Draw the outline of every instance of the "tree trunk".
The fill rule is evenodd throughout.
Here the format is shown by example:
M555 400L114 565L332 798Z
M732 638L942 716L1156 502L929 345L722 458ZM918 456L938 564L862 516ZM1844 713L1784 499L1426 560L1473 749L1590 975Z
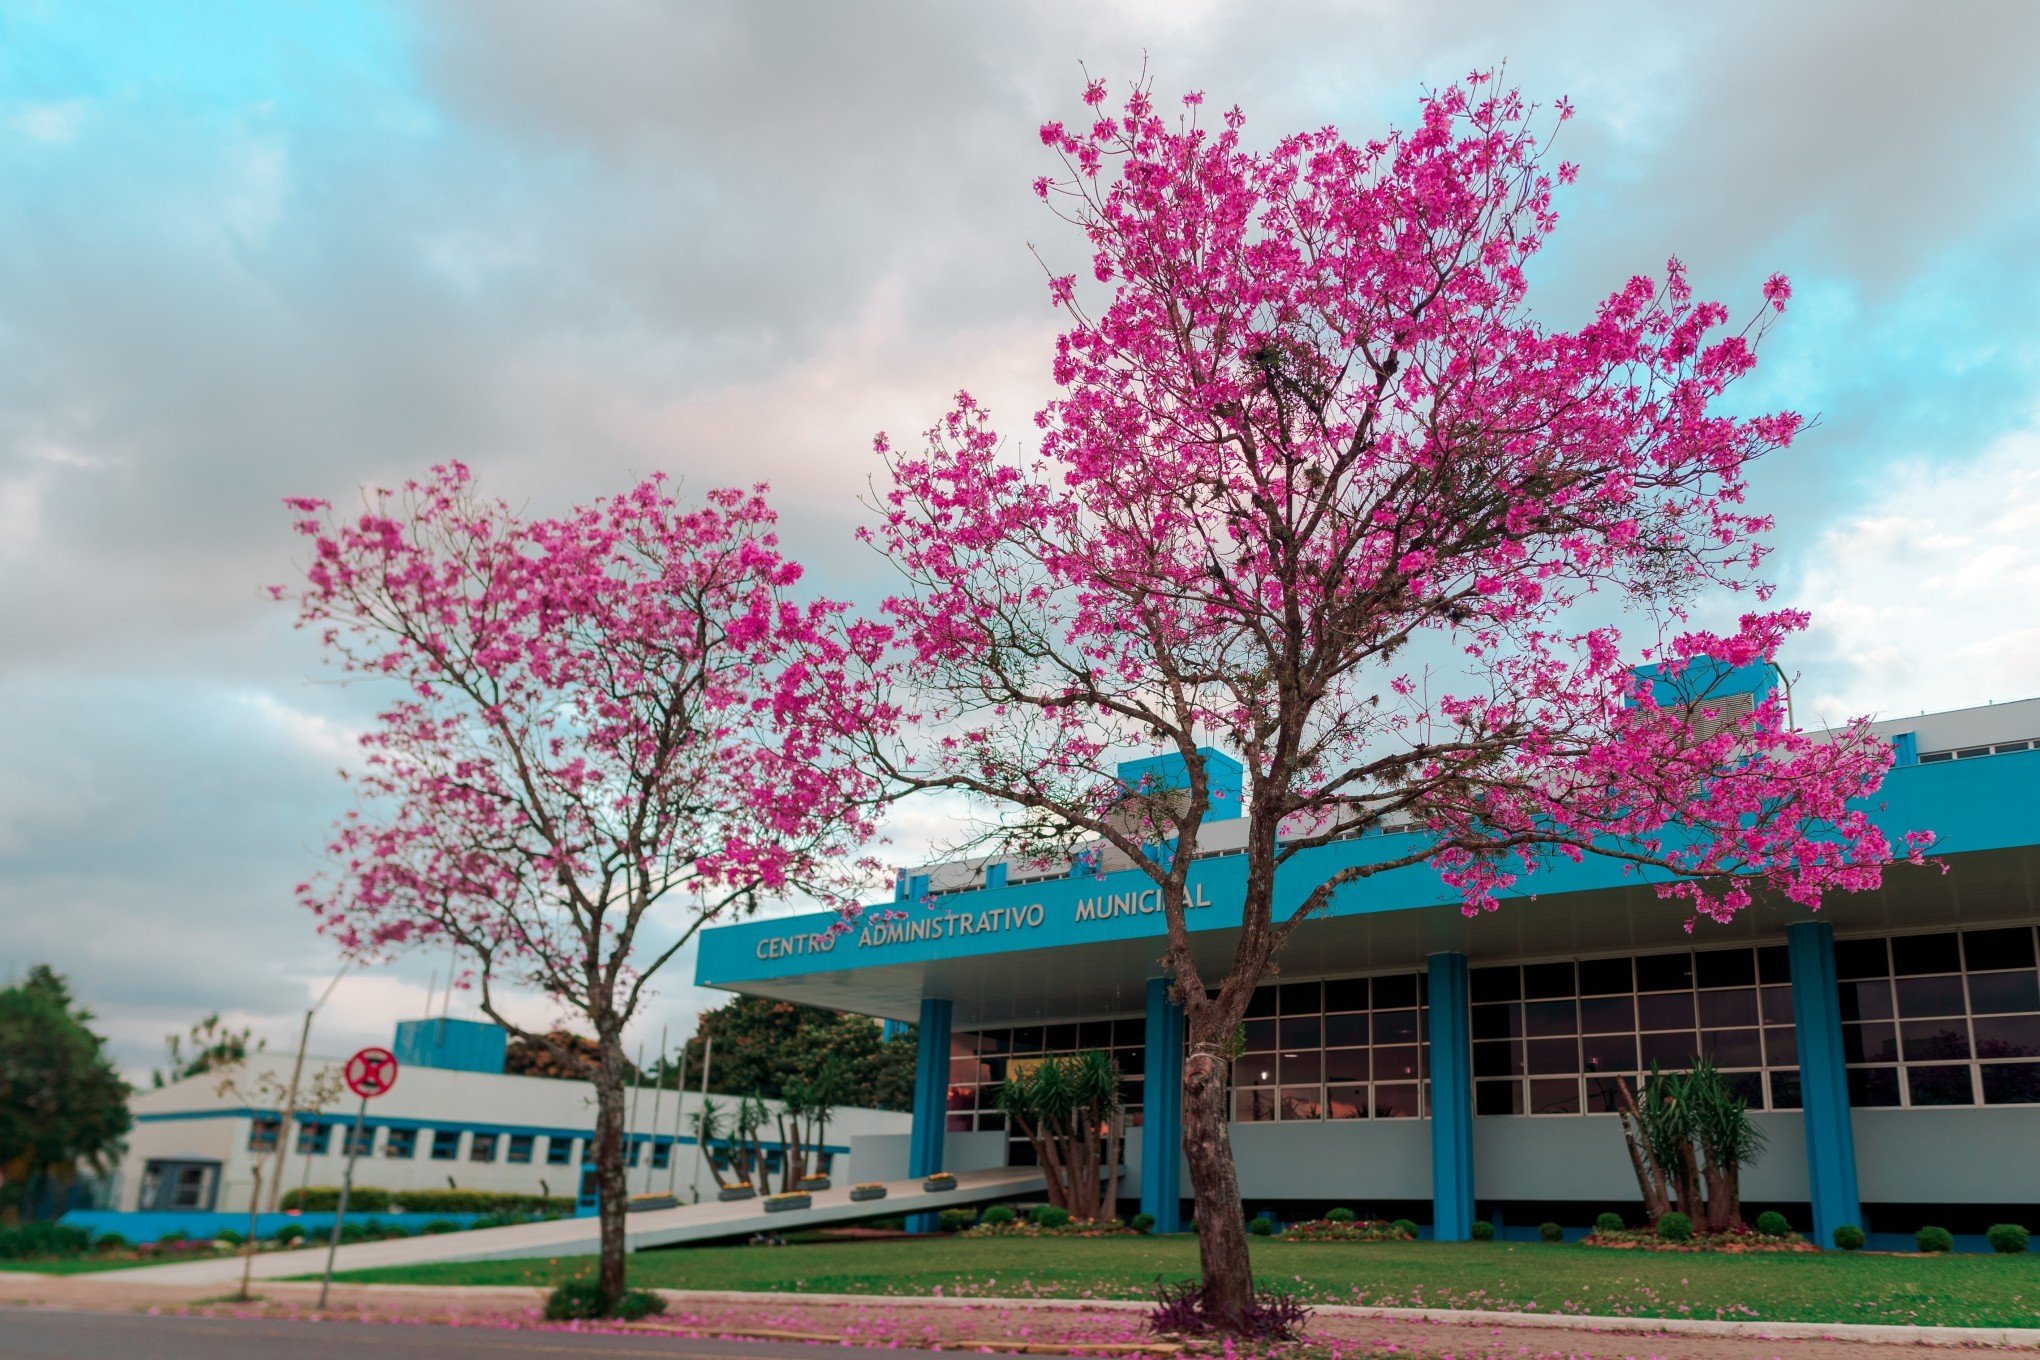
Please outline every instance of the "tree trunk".
M1236 1170L1228 1135L1225 1064L1220 1055L1223 1037L1207 1006L1203 1026L1192 1020L1183 1076L1183 1146L1196 1204L1195 1220L1207 1315L1226 1330L1239 1331L1253 1300L1253 1283Z
M597 1107L595 1155L599 1200L598 1220L600 1236L598 1286L611 1307L625 1290L626 1190L623 1142L625 1111L625 1057L620 1030L598 1024L598 1059L595 1080Z

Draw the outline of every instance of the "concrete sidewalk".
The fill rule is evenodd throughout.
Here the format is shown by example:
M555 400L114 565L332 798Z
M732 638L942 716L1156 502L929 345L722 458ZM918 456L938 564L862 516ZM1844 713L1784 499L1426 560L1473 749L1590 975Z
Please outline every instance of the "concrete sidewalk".
M955 1191L926 1192L919 1179L890 1182L884 1200L852 1203L848 1186L813 1193L809 1209L767 1213L761 1199L697 1204L628 1215L626 1249L632 1251L769 1231L778 1232L968 1205L1043 1190L1045 1181L1037 1168L1004 1168L958 1173ZM336 1271L447 1262L594 1255L599 1246L598 1220L588 1217L346 1245L337 1250ZM136 1268L119 1274L141 1284L233 1284L241 1279L242 1258L230 1256ZM298 1276L323 1270L324 1248L258 1253L252 1273L258 1280Z

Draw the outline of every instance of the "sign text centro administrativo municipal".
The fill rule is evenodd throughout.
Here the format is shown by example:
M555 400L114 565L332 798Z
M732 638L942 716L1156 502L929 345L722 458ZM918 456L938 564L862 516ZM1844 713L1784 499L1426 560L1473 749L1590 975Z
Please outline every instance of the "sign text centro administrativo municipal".
M891 909L885 920L867 908L868 919L856 928L856 945L861 949L983 935L1015 933L1039 928L1046 923L1047 910L1040 902L1022 906L986 908L978 911L942 911L909 907ZM1158 915L1162 912L1160 890L1152 887L1139 891L1094 895L1076 900L1071 914L1074 923L1100 922L1128 916ZM761 937L754 948L757 959L767 960L831 952L842 935L828 932L802 933ZM1211 904L1200 884L1189 889L1190 909L1208 908Z

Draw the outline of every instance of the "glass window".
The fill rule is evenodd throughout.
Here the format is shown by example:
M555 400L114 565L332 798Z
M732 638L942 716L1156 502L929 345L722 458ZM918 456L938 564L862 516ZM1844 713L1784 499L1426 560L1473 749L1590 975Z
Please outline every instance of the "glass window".
M547 1160L548 1165L566 1165L571 1164L574 1140L571 1136L555 1136L548 1137Z
M536 1136L528 1134L513 1134L509 1136L505 1161L515 1164L527 1164L532 1162Z
M330 1149L333 1124L322 1122L305 1122L298 1125L295 1151L300 1155L325 1155Z
M1846 949L1854 977L1841 985L1844 1043L1852 1104L1930 1106L2040 1103L2023 1059L2040 1056L2040 973L2034 972L2035 936L2031 927L1836 942L1838 964Z
M416 1155L417 1131L412 1129L389 1129L384 1142L384 1155L386 1159L396 1160L411 1159Z
M453 1160L457 1158L461 1135L459 1131L442 1129L433 1131L431 1154L432 1160Z
M666 1169L670 1163L672 1150L670 1140L659 1140L653 1144L652 1157L652 1169Z
M490 1163L496 1160L499 1134L478 1132L472 1136L470 1147L469 1161L479 1163Z
M280 1116L260 1116L252 1120L248 1142L248 1150L256 1152L272 1152L277 1148L282 1122Z
M376 1137L376 1130L374 1126L365 1124L356 1130L351 1123L343 1140L343 1155L362 1156L372 1156Z

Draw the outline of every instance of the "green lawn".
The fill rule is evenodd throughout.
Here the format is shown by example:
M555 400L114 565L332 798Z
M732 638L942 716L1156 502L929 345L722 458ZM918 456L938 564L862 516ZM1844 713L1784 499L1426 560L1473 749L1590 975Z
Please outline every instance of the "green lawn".
M78 1257L16 1260L0 1260L0 1271L62 1275L92 1273L156 1265L195 1258L184 1257L132 1258L86 1255Z
M2033 1327L2040 1318L2040 1256L1723 1255L1622 1252L1568 1245L1479 1243L1291 1244L1278 1239L1254 1244L1254 1264L1262 1282L1297 1292L1310 1302L1498 1309L1599 1315ZM646 1287L885 1294L1130 1298L1149 1297L1156 1282L1195 1274L1195 1242L1187 1238L890 1240L763 1247L705 1247L641 1253L631 1260L632 1282ZM499 1285L551 1283L590 1269L588 1257L549 1260L460 1263L351 1272L337 1278L367 1282Z

